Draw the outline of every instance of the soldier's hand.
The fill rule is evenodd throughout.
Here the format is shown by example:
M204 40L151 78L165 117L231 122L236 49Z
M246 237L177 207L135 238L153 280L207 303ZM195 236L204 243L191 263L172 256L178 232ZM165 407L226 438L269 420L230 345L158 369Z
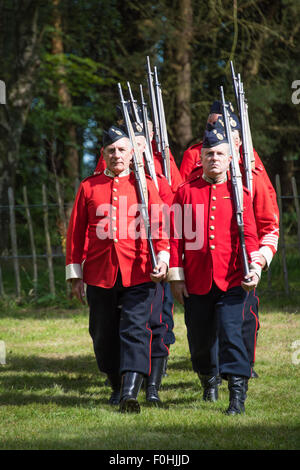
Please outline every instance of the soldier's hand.
M189 297L188 290L187 292L186 286L184 281L171 281L170 284L172 293L174 297L180 304L184 305L184 297Z
M152 273L150 273L150 277L153 282L160 282L164 280L166 278L168 267L166 263L162 261L159 261L154 272Z
M84 284L82 280L83 279L75 278L71 280L72 282L71 296L73 296L77 298L84 306L85 304L85 297Z
M261 254L260 255L260 262L262 269L263 270L266 266L267 262L265 257Z
M248 292L254 289L258 284L259 280L259 276L254 271L250 271L248 275L244 277L246 278L244 279L248 279L248 282L242 281L241 285L244 290Z

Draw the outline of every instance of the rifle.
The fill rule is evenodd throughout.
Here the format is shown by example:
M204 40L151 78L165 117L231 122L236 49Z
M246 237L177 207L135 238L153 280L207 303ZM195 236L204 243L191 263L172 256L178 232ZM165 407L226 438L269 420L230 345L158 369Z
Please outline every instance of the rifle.
M249 274L249 269L248 258L246 250L244 235L244 233L242 191L243 190L238 181L239 176L237 170L239 170L238 162L235 157L235 149L234 147L229 118L229 114L227 108L228 106L225 102L223 87L221 85L220 89L222 108L222 112L224 121L224 125L226 134L229 144L230 153L232 157L230 164L231 184L232 182L233 196L234 202L240 242L242 258L243 271L245 276Z
M127 82L128 91L129 91L131 110L132 108L132 114L135 122L142 126L145 134L146 140L146 144L144 153L145 161L145 165L148 173L153 180L158 190L158 184L154 164L153 159L152 148L150 140L147 119L147 108L146 111L146 117L145 119L143 110L143 119L141 120L138 112L138 108L137 101L134 99L130 84L131 83ZM143 103L142 106L146 107L146 103L143 100L143 95L141 90L141 95ZM148 139L146 138L148 134Z
M142 109L142 122L146 140L145 157L145 159L147 170L149 174L152 178L155 184L157 189L159 189L158 186L157 178L154 163L152 148L148 125L148 120L147 105L144 99L143 90L143 88L141 84L140 86L140 90Z
M252 196L253 191L252 182L253 180L251 164L255 159L254 154L250 127L249 122L248 111L248 107L244 91L243 83L239 73L237 77L235 74L233 65L232 60L230 63L234 90L241 124L242 141L243 155L243 163L245 171L246 186L249 190Z
M4 81L0 80L0 104L4 104L5 106L6 102L6 86Z
M171 185L170 162L169 146L167 130L164 109L162 97L161 86L158 80L157 67L154 67L155 86L156 98L158 114L159 126L161 141L161 151L163 166L163 171L168 180L170 186Z
M138 196L141 208L141 214L143 219L147 237L149 247L152 266L154 271L157 265L157 261L151 236L151 230L148 209L147 185L146 180L144 169L143 161L141 156L135 139L135 135L132 126L125 100L124 99L121 84L118 82L118 86L124 123L127 130L127 135L128 135L134 151L133 154L133 168L136 180Z
M147 75L148 87L150 102L152 118L153 126L154 138L156 143L157 151L161 153L161 144L159 128L158 112L154 88L153 83L153 73L151 70L150 61L148 55L147 58Z

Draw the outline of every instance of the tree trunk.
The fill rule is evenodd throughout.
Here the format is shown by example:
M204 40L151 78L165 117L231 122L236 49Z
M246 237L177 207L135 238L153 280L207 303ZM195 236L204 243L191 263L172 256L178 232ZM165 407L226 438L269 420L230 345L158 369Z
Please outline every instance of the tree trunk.
M66 123L68 139L65 145L66 153L64 157L67 178L74 187L76 179L79 177L79 155L77 149L76 126L72 123ZM57 55L61 55L64 53L64 49L62 35L62 23L61 14L59 8L60 0L52 0L54 9L54 31L52 37L52 54ZM58 74L60 77L58 84L58 97L61 105L68 109L72 109L72 99L67 85L64 80L66 72L62 63L58 68Z
M8 54L8 50L13 60L10 64L9 70L4 70L2 78L8 77L6 81L6 105L0 105L0 205L7 205L8 199L7 192L9 187L15 188L15 178L20 156L19 153L21 138L32 100L36 77L36 73L39 63L39 52L40 38L38 30L38 21L39 5L35 2L29 2L25 1L15 6L13 4L10 14L14 14L15 30L11 32L11 38L3 37L3 43L7 48L2 52ZM0 245L0 252L8 246L8 213L5 209L0 214L0 230L1 234Z
M183 154L193 137L192 129L191 112L191 44L193 33L193 26L192 22L193 18L192 4L191 0L181 0L179 3L179 16L181 20L179 26L176 36L175 50L175 57L177 69L176 106L176 119L177 153L180 157L180 161Z

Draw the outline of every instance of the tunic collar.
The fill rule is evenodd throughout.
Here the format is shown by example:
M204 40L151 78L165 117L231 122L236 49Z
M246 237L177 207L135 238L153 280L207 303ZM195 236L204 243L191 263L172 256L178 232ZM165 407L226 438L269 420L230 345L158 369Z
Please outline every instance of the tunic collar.
M111 171L107 168L104 170L104 174L109 177L113 178L118 177L123 177L129 175L131 171L130 168L127 169L122 172L118 175L116 175Z
M203 173L202 176L203 179L210 184L221 184L227 181L227 173L225 176L221 181L216 182L214 179L207 176Z

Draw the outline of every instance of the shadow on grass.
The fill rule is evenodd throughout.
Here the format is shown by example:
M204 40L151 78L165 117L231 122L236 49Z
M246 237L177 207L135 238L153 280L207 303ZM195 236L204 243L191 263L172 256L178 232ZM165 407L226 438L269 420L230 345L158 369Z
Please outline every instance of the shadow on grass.
M108 463L113 453L108 451L118 450L120 458L126 454L125 450L134 450L134 455L143 455L143 450L154 450L157 455L157 450L183 450L187 451L208 450L293 450L297 449L299 431L296 426L280 425L252 425L244 422L238 418L239 424L236 423L236 417L226 417L227 421L223 426L214 424L194 423L189 426L178 424L164 425L162 433L160 422L157 426L148 422L146 433L143 424L139 423L137 419L132 422L132 417L128 417L128 423L123 414L118 422L115 418L115 428L103 430L97 418L90 425L86 436L82 428L72 429L72 437L65 434L58 437L46 436L32 439L23 437L15 439L7 437L1 444L0 449L53 450L101 450L106 451L102 457L101 463ZM189 465L193 461L193 457L199 458L196 452L191 454ZM237 429L241 430L237 438ZM149 458L149 453L143 459ZM217 455L213 455L214 461Z
M93 401L96 405L106 404L110 394L110 388L106 383L106 375L99 372L95 359L92 355L78 356L72 356L61 358L50 358L33 355L29 356L18 356L12 355L9 359L9 363L0 369L0 383L3 391L0 396L0 405L13 405L20 406L32 403L46 404L55 403L61 406L90 406ZM191 391L199 389L199 383L195 375L195 381L188 379L169 383L163 382L162 391L182 391L182 396L171 400L168 404L177 404L182 403L187 404L190 400L185 396L184 392L188 387ZM191 367L189 359L170 362L169 375L172 375L172 369L186 371ZM141 397L146 393L141 389Z

